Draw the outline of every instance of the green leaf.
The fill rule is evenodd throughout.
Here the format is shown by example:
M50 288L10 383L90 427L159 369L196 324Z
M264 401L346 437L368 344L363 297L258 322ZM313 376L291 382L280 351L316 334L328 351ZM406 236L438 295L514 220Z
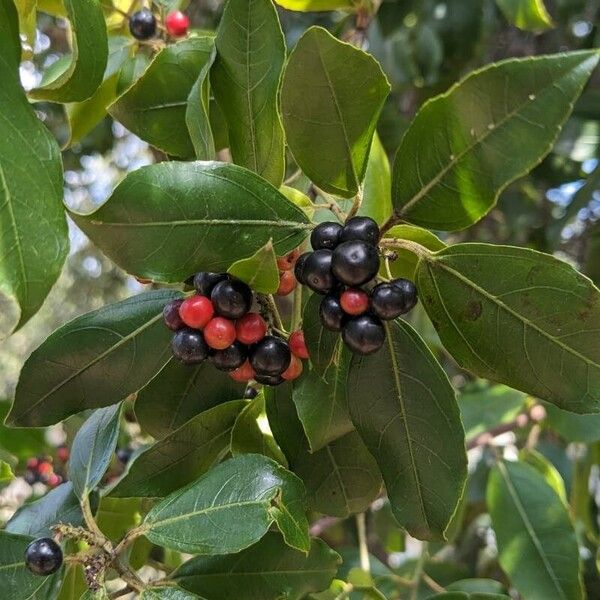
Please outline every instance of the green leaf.
M216 39L217 57L210 76L214 95L228 123L230 148L234 162L254 171L276 186L281 185L285 170L284 134L278 105L282 71L286 56L286 46L276 9L270 0L227 0Z
M199 77L204 77L214 57L214 40L210 37L196 37L187 39L166 47L158 53L141 77L108 108L108 112L128 129L152 145L170 155L186 158L195 156L194 146L186 122L188 99ZM191 112L189 119L198 119L198 112Z
M26 568L24 559L26 547L34 538L17 535L0 530L0 597L12 600L23 600L42 599L47 597L53 589L61 575L60 572L50 577L41 577L32 573ZM9 0L1 0L4 2Z
M6 531L17 534L28 535L35 538L44 537L51 537L55 534L50 527L59 523L75 526L80 526L83 521L83 517L77 496L73 493L73 483L68 481L53 489L36 501L23 505L14 515L6 525Z
M107 469L114 455L118 439L122 404L119 404L96 410L85 422L76 435L72 445L69 463L69 477L73 484L74 493L82 500L99 484Z
M267 432L263 431L258 421L265 418L265 401L264 396L261 392L243 409L237 417L231 435L231 452L233 456L250 453L262 454L269 457L287 467L287 460L271 435Z
M272 239L277 255L284 255L300 245L312 227L304 213L258 175L235 165L213 162L182 163L178 162L165 162L139 169L129 174L117 187L110 199L93 214L85 216L72 214L73 219L98 247L118 265L137 276L167 283L185 281L192 273L204 270L222 273L236 260L246 258Z
M543 0L496 0L497 3L507 20L519 28L527 31L540 32L553 27L552 19L544 5Z
M45 85L30 92L30 97L36 100L45 100L64 103L69 102L80 102L92 96L102 82L108 58L108 43L106 26L100 0L64 0L64 4L67 11L71 27L71 62L65 71Z
M427 597L432 600L436 599L439 600L510 600L509 596L502 594L474 593L454 592L446 592Z
M72 564L67 567L65 571L65 575L56 600L80 600L86 591L88 590L82 565Z
M275 0L276 3L287 9L297 11L329 11L339 9L351 9L357 4L357 0Z
M304 512L305 490L301 480L272 460L260 455L249 454L233 458L213 468L195 482L169 496L150 510L142 525L142 531L151 542L187 553L206 554L229 554L240 551L261 539L268 530L272 523L276 522L288 545L303 551L309 551L308 524Z
M10 465L6 462L4 460L0 460L0 484L6 484L11 482L15 477Z
M348 413L346 397L346 383L350 362L350 354L341 343L339 351L330 366L321 376L314 369L307 372L293 384L293 399L312 452L318 451L333 441L352 431L354 427Z
M71 415L86 409L102 407L117 403L142 387L163 367L171 355L170 344L172 335L162 321L162 309L167 302L180 296L178 292L162 290L144 293L121 302L101 308L76 318L54 332L31 355L22 369L13 406L6 420L10 426L41 426L53 424Z
M488 481L487 502L498 544L500 564L524 599L543 598L549 600L577 600L583 598L579 569L579 550L574 530L569 518L567 510L554 490L547 484L542 475L529 465L511 462L499 462L492 470Z
M137 395L135 403L135 414L143 431L158 439L166 437L198 414L226 401L242 398L246 386L234 382L227 373L217 371L210 362L194 366L184 365L172 357L166 366Z
M247 402L240 400L221 404L201 413L162 439L143 451L132 461L124 478L111 490L110 495L118 497L162 497L191 482L210 469L215 462L224 457L230 448L232 430L237 417Z
M142 500L135 498L122 499L102 495L95 519L101 531L111 540L119 540L132 528L140 524L141 520L142 504Z
M199 596L190 593L178 588L168 587L158 587L156 588L147 588L142 591L139 596L140 600L190 600L199 599Z
M526 398L522 393L507 387L499 385L495 385L478 390L461 393L458 400L461 416L467 440L473 438L500 424L507 423L514 420L523 409Z
M251 257L237 261L228 269L228 273L240 279L248 284L254 291L267 294L272 294L276 292L279 286L279 270L277 264L277 260L271 239L266 245L259 249Z
M371 56L349 44L339 41L323 28L311 27L301 38L289 57L282 85L282 106L284 126L289 147L296 161L303 171L314 183L327 192L344 197L356 195L364 179L377 119L390 90L390 86L378 62Z
M14 4L9 0L0 0L0 56L4 57L0 64L0 103L5 118L0 120L0 238L2 242L0 250L0 338L25 324L39 309L59 275L68 251L68 232L62 204L63 182L60 152L54 138L36 116L20 86L19 71L21 49L17 15ZM19 157L17 165L14 157Z
M464 228L476 222L492 208L502 190L511 182L530 171L550 150L582 89L600 58L596 50L557 55L504 61L474 72L446 93L426 103L417 115L403 139L398 151L393 169L393 199L397 217L422 227L450 231Z
M429 231L412 225L403 224L392 227L385 235L386 239L389 238L412 241L417 243L432 251L443 250L447 246L438 237ZM406 278L414 282L418 259L418 257L413 253L407 250L399 248L393 248L398 257L396 261L390 261L390 269L394 278ZM382 264L382 273L386 274L384 266Z
M307 490L311 509L324 514L343 518L366 510L381 492L382 481L377 464L355 431L341 437L319 451L311 453L291 395L291 385L284 385L266 391L266 407L270 425L276 439L286 455L293 471L303 480Z
M594 331L600 327L600 294L593 284L569 265L552 257L527 249L479 244L459 244L421 259L418 266L417 283L421 299L446 348L462 367L480 376L500 382L574 412L600 412L600 349Z
M200 160L210 160L215 158L215 145L209 116L210 104L210 90L209 73L216 57L216 48L213 38L202 38L209 54L201 68L197 79L188 95L185 119L191 141L194 147L196 158Z
M600 415L580 414L575 414L561 409L551 404L545 404L546 416L546 424L563 438L570 442L576 442L591 443L596 441L600 441Z
M534 449L524 448L519 453L519 460L535 468L544 478L546 482L556 493L566 506L568 504L567 495L564 481L557 468L543 455Z
M473 579L466 579L453 582L445 587L449 591L456 591L465 592L471 594L475 593L482 594L502 594L505 590L504 586L499 582L492 579L475 578ZM506 596L500 596L503 598Z
M393 210L391 196L391 170L389 160L385 150L376 131L375 131L368 159L364 182L363 199L358 214L371 217L381 226L392 214Z
M10 404L4 401L0 403L0 447L24 462L32 456L46 453L48 445L45 439L45 430L41 429L12 429L4 425L4 420L10 408Z
M257 544L237 554L229 556L196 557L185 563L173 573L172 577L181 586L193 592L204 595L212 600L271 600L284 597L288 600L300 600L308 593L322 590L328 586L336 572L341 558L320 539L312 539L308 555L288 547L278 533L270 532Z
M412 535L420 539L442 539L462 494L467 472L464 434L453 390L442 368L416 332L404 320L386 324L387 334L386 345L375 355L353 358L347 385L349 411L358 432L378 463L383 476L393 513L397 520Z

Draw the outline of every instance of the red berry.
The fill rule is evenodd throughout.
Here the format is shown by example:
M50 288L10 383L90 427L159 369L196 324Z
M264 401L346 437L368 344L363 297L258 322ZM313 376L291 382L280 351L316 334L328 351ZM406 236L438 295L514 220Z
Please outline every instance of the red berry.
M69 459L69 454L70 456L69 448L66 446L60 446L57 450L57 458L61 461L66 463Z
M239 342L249 345L256 343L262 339L263 339L267 331L267 325L263 318L257 313L250 312L236 322L236 335Z
M213 317L214 313L213 305L210 299L206 297L196 295L188 298L180 305L179 312L181 318L185 324L192 328L199 329L203 329Z
M188 16L180 11L173 11L166 16L165 24L168 34L174 37L182 37L187 35L190 22Z
M53 472L53 467L51 463L46 461L44 461L39 463L37 467L37 471L39 475L48 475Z
M304 359L309 359L309 352L305 341L304 332L300 330L294 332L290 335L289 342L290 349L293 355L299 358Z
M277 264L280 271L291 271L294 267L296 262L300 255L300 249L296 249L287 255L283 257L277 258Z
M51 473L48 477L47 482L46 482L48 486L52 488L56 487L62 483L62 477L60 476L55 473Z
M244 383L254 378L256 374L249 361L250 360L246 360L240 367L228 373L235 382Z
M285 296L290 294L295 288L297 283L296 279L292 271L284 271L281 273L279 286L277 291L277 295L281 296Z
M367 293L362 290L356 289L348 289L341 294L340 303L342 308L346 314L355 316L366 312L369 306L369 297Z
M234 323L231 321L222 317L215 317L204 327L204 337L207 345L216 350L223 350L232 345L236 338L236 329Z
M34 470L36 470L39 464L39 462L38 458L34 457L27 459L26 465L27 469Z
M296 356L292 355L290 364L288 368L282 373L281 377L287 381L291 381L297 379L301 374L303 370L303 364L301 360Z

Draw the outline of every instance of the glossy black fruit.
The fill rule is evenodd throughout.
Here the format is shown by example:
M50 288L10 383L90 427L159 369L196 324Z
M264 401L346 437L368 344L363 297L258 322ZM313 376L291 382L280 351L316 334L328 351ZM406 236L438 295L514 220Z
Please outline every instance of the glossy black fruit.
M381 322L375 315L365 314L348 320L344 325L342 331L342 337L344 342L353 353L361 355L368 355L378 351L382 346L385 340L385 330Z
M248 386L250 387L247 387L244 393L244 398L247 399L251 400L255 398L258 394L258 390L254 387Z
M333 276L332 267L332 258L333 254L331 250L321 249L311 253L307 259L303 270L304 282L309 288L318 293L325 294L329 292L334 286L336 282Z
M339 223L331 222L325 222L318 225L313 231L310 239L313 250L326 249L333 250L338 245L343 228Z
M37 575L48 576L58 571L62 564L63 560L63 554L59 545L52 538L40 538L31 542L27 547L25 553L25 564L30 571Z
M252 305L253 297L252 291L246 283L235 279L227 279L216 284L211 293L211 298L216 313L221 316L232 320L239 319L249 312Z
M180 330L174 335L171 343L173 355L185 364L197 364L203 362L209 356L209 348L205 341L201 332L187 327Z
M230 346L224 350L215 351L210 357L210 360L218 370L225 371L231 371L236 369L244 363L248 355L248 347L236 341Z
M278 386L286 381L280 375L273 376L265 375L257 375L255 379L258 383L265 385L274 386Z
M141 10L134 12L129 19L129 28L132 35L139 40L146 40L155 36L157 27L156 19L153 14L149 9L141 9Z
M331 294L325 297L321 302L319 310L319 314L322 325L328 330L338 332L342 329L346 316L341 306L339 298L335 295Z
M312 254L312 252L308 252L303 254L298 258L294 267L294 273L297 281L302 285L306 285L305 272L305 267L308 259Z
M387 283L383 283L376 286L371 293L371 310L375 315L384 320L392 320L412 309L416 303L417 299L417 294L416 289L413 283L404 279L400 279Z
M185 326L180 316L179 312L179 308L183 302L183 299L176 299L171 301L164 307L163 311L163 315L164 321L167 327L173 331L176 331L180 329Z
M359 286L366 283L375 277L379 269L380 261L376 246L367 243L363 241L348 241L339 245L333 253L331 268L335 277L342 283L348 286Z
M380 232L379 227L375 221L368 217L354 217L349 219L344 226L340 239L341 242L360 240L376 246L379 242Z
M210 297L212 291L216 284L224 280L228 279L228 275L224 273L200 272L193 277L193 285L199 294L205 296Z
M250 348L250 363L258 376L279 376L287 369L291 361L291 352L288 343L280 338L273 336L265 336L265 338ZM259 381L257 376L256 380Z

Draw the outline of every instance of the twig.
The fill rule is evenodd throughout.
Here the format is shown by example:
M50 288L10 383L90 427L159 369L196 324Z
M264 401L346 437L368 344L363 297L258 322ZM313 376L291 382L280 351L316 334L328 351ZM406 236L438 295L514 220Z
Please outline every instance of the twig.
M363 197L363 189L361 185L354 199L352 207L347 216L348 219L353 217L357 214L360 209L362 205Z
M370 563L366 527L366 520L365 513L363 512L356 515L356 522L359 547L360 561L361 569L370 574Z
M343 223L347 220L347 216L345 212L341 209L336 200L329 194L323 190L318 187L313 183L311 187L313 188L315 192L323 198L327 202L320 204L314 204L318 208L324 208L329 210Z
M125 586L125 587L111 594L110 597L111 599L115 599L131 593L134 593L136 590L128 585Z
M434 580L424 571L422 573L422 579L434 592L438 593L442 593L446 592L446 589Z
M114 551L111 543L99 528L93 516L89 499L89 495L85 494L80 503L85 523L90 532L95 538L95 544L110 555Z
M289 186L290 184L294 182L302 175L302 169L298 169L288 177L283 183L283 185Z
M417 600L418 596L419 584L421 580L424 573L424 568L428 553L427 551L428 547L427 542L423 542L422 545L421 551L412 580L412 589L409 598L411 600Z
M494 438L506 433L514 431L517 429L527 426L530 418L526 412L517 416L515 420L507 423L501 424L491 429L476 436L466 443L467 451L477 447L489 445Z
M397 239L393 238L384 238L380 240L380 246L383 248L402 249L410 251L420 257L431 256L431 251L422 245L410 240Z
M310 536L315 537L320 536L323 532L337 524L342 520L336 517L323 517L312 524L309 530Z

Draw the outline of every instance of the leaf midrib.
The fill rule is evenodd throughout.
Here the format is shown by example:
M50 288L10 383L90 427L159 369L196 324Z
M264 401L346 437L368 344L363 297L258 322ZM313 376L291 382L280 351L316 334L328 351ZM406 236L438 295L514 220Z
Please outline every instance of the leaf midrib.
M169 227L178 226L189 226L206 225L211 226L215 225L230 226L237 226L241 225L248 226L261 226L294 228L299 230L312 229L313 225L310 223L302 223L294 221L274 220L274 221L254 219L250 220L230 219L202 219L171 221L135 222L120 222L100 221L96 219L90 219L91 225L98 225L116 227L144 227L165 226ZM85 217L85 215L77 215L81 217Z
M549 563L547 558L543 551L543 547L527 514L503 462L499 461L497 464L498 469L506 485L510 495L521 518L528 534L550 577L554 586L559 593L560 597L567 600L563 590L560 586L553 569Z
M332 568L323 568L321 569L317 569L281 570L276 570L255 572L237 571L229 571L221 573L203 573L195 575L188 575L179 577L175 576L175 580L181 580L214 577L228 577L245 576L243 577L254 576L259 577L273 575L299 575L312 574L327 573L333 570Z

